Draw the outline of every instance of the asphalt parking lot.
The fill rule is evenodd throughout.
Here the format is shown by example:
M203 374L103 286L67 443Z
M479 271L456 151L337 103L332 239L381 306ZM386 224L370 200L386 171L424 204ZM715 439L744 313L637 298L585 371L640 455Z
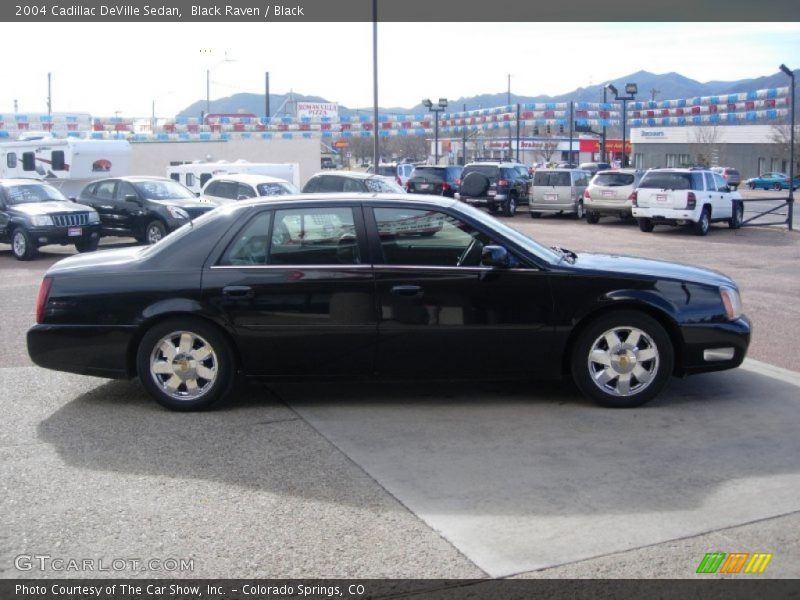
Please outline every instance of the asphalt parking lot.
M561 215L532 220L522 211L509 223L543 242L577 250L634 254L702 265L725 272L737 281L755 330L748 361L740 370L673 380L664 394L645 408L627 411L603 410L584 400L571 384L443 383L302 383L243 386L232 405L211 413L170 414L148 399L138 382L118 382L46 371L31 365L24 348L24 333L31 323L38 284L47 267L73 249L47 248L36 262L14 261L7 245L0 245L0 300L3 306L0 408L5 416L0 435L3 527L0 531L0 577L406 577L466 578L473 577L692 577L705 552L772 552L768 577L800 577L800 439L795 428L800 414L800 362L795 341L800 333L799 233L759 226L733 231L717 223L705 239L666 226L646 235L634 225L607 218L593 226ZM14 566L19 554L95 560L192 558L194 569L177 572L64 572L53 569L22 571Z

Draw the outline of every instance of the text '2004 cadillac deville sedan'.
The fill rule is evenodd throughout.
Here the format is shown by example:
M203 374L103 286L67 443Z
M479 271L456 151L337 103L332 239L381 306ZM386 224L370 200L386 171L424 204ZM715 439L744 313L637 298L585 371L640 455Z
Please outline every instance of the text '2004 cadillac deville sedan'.
M50 267L43 280L36 306L37 324L28 331L28 350L35 363L46 368L111 378L138 377L155 400L172 409L193 410L207 407L227 397L237 374L271 379L376 376L390 378L557 378L570 374L582 392L606 407L634 407L655 397L671 376L733 368L742 363L750 340L750 324L742 314L738 289L730 278L710 270L646 259L581 253L543 246L483 212L455 201L419 196L339 195L300 195L221 206L148 248L127 248L67 258Z

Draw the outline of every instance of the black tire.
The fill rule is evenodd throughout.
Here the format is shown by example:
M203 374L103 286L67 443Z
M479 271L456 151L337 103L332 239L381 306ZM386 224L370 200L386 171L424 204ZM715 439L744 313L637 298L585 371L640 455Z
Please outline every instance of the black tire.
M575 214L575 218L579 220L581 220L585 216L583 201L579 200L576 206Z
M153 220L147 224L144 230L143 243L151 245L163 239L167 234L166 228L162 222L157 220Z
M597 224L600 219L600 214L594 211L587 211L586 214L586 222L590 224Z
M572 348L571 361L571 370L574 381L583 394L603 406L611 408L633 408L646 403L663 390L673 370L674 364L674 350L669 336L661 324L647 314L633 310L622 310L609 313L592 321L581 331ZM609 338L618 340L619 344L610 347ZM599 359L604 357L610 360L604 365Z
M461 193L467 196L476 197L484 195L489 186L489 179L483 174L474 171L468 174L462 181L460 188Z
M516 197L512 195L504 202L503 207L503 212L504 216L509 217L514 217L516 213L517 205Z
M29 233L23 227L18 227L12 232L11 241L11 245L12 253L16 259L24 261L33 259L38 254L38 250Z
M137 370L140 380L147 391L159 404L171 410L182 411L204 410L224 399L229 393L235 380L235 363L233 351L225 336L213 324L191 317L182 317L159 322L144 334L137 351ZM171 345L174 352L172 359L162 350L164 344ZM189 336L189 350L182 349L184 333ZM174 391L166 384L177 377ZM190 381L194 381L194 386L201 391L193 394ZM201 358L207 350L207 358Z
M645 232L652 232L654 229L654 224L652 219L646 218L639 218L637 219L640 231Z
M499 206L495 204L488 204L488 209L490 213L495 214L500 210Z
M743 221L743 216L744 210L742 201L733 201L732 212L732 218L728 220L729 228L734 230L740 228Z
M700 216L697 222L693 226L693 230L695 235L702 236L706 236L710 228L710 212L708 207L704 207L701 212Z
M777 191L781 191L782 189L782 188L781 184L776 182L772 186L772 190Z
M750 182L752 183L747 183L747 185L748 189L753 190L757 189L755 183Z
M530 211L530 213L529 213L531 218L539 218L542 216L540 212L534 211Z
M88 239L80 240L75 243L76 250L80 253L91 252L96 251L98 247L99 242L99 238L90 238Z

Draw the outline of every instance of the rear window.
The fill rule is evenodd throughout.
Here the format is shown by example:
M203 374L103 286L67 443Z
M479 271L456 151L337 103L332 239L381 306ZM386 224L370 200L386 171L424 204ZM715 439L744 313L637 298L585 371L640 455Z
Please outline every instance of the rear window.
M393 166L381 166L379 165L377 169L376 174L386 176L390 176L394 177L397 173L396 174L397 169Z
M467 175L474 172L480 173L490 178L497 178L499 171L499 165L473 165L465 168L462 174L462 179L466 178Z
M635 178L634 174L622 173L598 173L592 182L594 185L610 187L616 187L632 185Z
M702 191L704 188L702 180L703 172L682 173L664 172L648 172L643 178L639 187L644 188L671 190L693 190Z
M446 169L439 167L416 167L411 175L411 179L419 179L429 181L445 181Z
M558 172L550 171L537 171L534 176L533 186L548 186L571 187L571 182L570 173L565 171Z

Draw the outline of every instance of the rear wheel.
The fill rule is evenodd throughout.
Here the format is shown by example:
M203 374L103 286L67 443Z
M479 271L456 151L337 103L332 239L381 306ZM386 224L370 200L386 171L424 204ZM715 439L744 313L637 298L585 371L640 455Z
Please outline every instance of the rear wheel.
M639 227L642 232L652 232L654 229L654 224L652 219L646 218L637 219Z
M586 219L587 223L592 224L597 224L599 221L600 217L599 213L592 211L587 211L586 214Z
M503 212L505 216L510 217L515 216L516 212L517 204L515 196L510 196L504 204Z
M142 339L137 352L137 367L140 380L147 391L159 404L173 410L186 411L206 409L224 398L229 392L234 381L235 366L232 349L224 336L214 325L190 317L178 319L171 319L157 324L148 331Z
M695 235L701 236L705 236L708 232L710 227L710 212L708 207L704 207L697 222L694 224L693 228Z
M664 328L653 318L643 313L627 310L610 313L595 320L580 334L573 348L571 359L571 371L576 384L585 395L603 406L614 408L629 408L639 406L652 399L664 388L673 369L674 359L672 343Z
M757 189L755 183L751 182L750 181L747 185L748 189L753 190Z
M540 212L532 211L529 213L531 218L539 218L541 217L541 213Z
M772 185L772 189L776 191L781 191L782 187L781 184L776 182Z
M577 206L576 204L575 215L576 219L581 220L584 216L584 206L582 201L578 201Z
M13 231L11 241L12 253L18 260L30 260L36 256L38 252L38 250L27 231L21 227L19 227Z

